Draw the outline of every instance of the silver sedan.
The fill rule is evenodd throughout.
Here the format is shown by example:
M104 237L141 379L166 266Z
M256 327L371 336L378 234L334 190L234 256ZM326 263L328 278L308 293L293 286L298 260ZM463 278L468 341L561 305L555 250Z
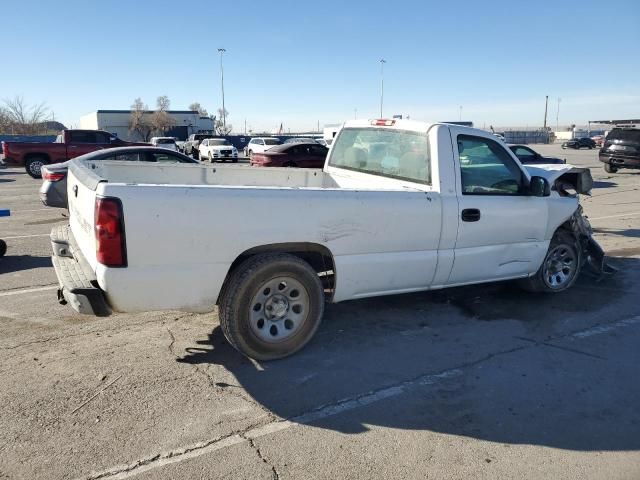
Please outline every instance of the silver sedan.
M111 160L145 162L184 163L199 164L198 161L179 153L162 148L150 147L122 147L100 150L76 158L86 160ZM69 161L61 163L42 166L42 173L43 183L39 192L40 198L44 205L59 208L67 208L67 174Z

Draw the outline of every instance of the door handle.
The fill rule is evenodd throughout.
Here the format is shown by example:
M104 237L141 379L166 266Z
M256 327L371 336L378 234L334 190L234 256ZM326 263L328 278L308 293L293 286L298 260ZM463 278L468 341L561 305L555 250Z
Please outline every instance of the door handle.
M470 209L463 209L461 213L461 219L466 222L474 222L479 221L481 217L481 213L479 209L472 208Z

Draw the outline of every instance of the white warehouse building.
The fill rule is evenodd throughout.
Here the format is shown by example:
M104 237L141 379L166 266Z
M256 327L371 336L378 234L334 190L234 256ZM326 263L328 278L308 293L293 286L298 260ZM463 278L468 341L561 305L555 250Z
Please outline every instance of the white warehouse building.
M103 130L111 133L124 140L137 141L143 140L138 134L129 130L129 124L131 116L131 110L99 110L80 117L79 129L90 129ZM167 113L174 121L174 126L162 134L164 136L176 137L182 140L186 139L190 134L202 131L212 131L214 127L212 118L207 117L203 117L197 111L183 110L168 110ZM144 115L150 118L154 111L146 111Z

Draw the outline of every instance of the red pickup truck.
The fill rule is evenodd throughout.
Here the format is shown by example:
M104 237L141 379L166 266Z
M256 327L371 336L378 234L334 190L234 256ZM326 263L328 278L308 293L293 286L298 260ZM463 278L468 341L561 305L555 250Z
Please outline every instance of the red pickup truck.
M75 157L101 149L124 146L149 145L145 143L131 143L119 139L108 132L99 130L73 130L62 130L53 143L17 142L3 142L2 152L4 157L3 162L8 166L24 166L28 174L34 178L41 178L41 169L42 165L62 162Z

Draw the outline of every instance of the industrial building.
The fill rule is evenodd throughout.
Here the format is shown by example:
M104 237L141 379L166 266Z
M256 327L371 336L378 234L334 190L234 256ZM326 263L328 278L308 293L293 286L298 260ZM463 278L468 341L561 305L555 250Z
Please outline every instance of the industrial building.
M124 140L137 141L144 140L135 132L130 131L129 126L131 115L131 110L99 110L80 117L79 129L93 129L104 130L109 132ZM202 131L212 131L214 127L212 118L207 117L203 117L197 111L183 110L168 110L166 113L174 120L174 126L162 133L163 136L167 136L176 137L182 140L186 139L190 134ZM145 111L145 117L149 116L149 121L154 111Z

